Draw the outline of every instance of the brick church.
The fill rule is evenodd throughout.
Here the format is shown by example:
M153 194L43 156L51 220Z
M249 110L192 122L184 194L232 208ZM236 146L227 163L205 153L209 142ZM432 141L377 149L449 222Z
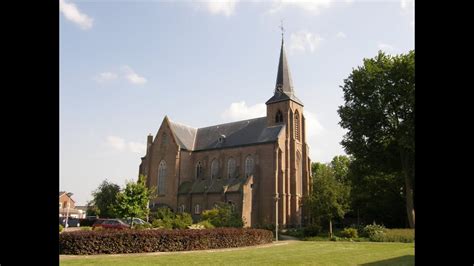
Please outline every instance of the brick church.
M296 98L284 45L282 41L275 88L273 94L266 103L267 109L266 116L258 118L199 128L195 128L175 122L165 116L155 137L148 135L146 155L141 158L139 173L147 176L147 186L156 188L157 197L151 204L152 209L162 206L167 206L176 212L187 212L192 214L194 220L198 220L203 210L212 209L218 201L230 204L241 214L246 226L259 226L275 224L277 214L279 226L297 226L305 223L307 215L302 204L302 198L309 194L311 163L309 157L309 148L306 141L306 126L302 100Z

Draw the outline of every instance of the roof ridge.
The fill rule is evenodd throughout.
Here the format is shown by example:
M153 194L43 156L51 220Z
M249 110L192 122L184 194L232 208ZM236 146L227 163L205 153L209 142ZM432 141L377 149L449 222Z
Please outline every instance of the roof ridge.
M255 118L247 119L231 122L224 123L220 124L214 125L203 127L197 128L199 129L203 129L213 127L226 125L240 122L248 121L266 118L266 116L262 116L264 117L259 117Z

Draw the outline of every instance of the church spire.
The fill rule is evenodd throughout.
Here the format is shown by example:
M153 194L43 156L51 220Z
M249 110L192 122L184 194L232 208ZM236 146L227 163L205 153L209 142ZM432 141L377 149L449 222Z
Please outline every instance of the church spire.
M272 103L273 102L277 102L285 100L292 100L302 105L303 105L301 101L296 97L293 87L293 82L291 77L291 73L289 67L284 44L284 29L281 25L282 34L282 38L280 54L275 88L274 92L274 96L267 101L266 104Z
M282 39L281 48L279 62L277 76L275 88L275 92L276 94L278 89L279 90L284 93L290 96L290 94L294 94L293 88L293 84L287 58L285 49L283 36L282 35Z

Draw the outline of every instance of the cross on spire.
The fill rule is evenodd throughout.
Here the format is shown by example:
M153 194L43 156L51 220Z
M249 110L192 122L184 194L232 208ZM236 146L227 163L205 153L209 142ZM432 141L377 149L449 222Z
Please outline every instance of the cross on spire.
M281 19L281 25L279 27L281 30L282 37L282 41L283 43L285 28L284 30L283 23L283 19Z

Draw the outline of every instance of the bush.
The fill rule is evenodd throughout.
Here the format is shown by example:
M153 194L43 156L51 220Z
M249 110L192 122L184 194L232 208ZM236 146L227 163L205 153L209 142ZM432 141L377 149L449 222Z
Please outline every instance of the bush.
M134 229L139 230L148 229L152 228L152 225L151 225L147 223L145 224L138 224L134 225Z
M216 229L190 230L132 230L128 229L119 231L120 230L82 231L66 232L59 235L59 254L81 255L104 254L134 253L176 251L184 251L239 247L271 243L273 239L272 233L270 231L258 229L218 228Z
M305 236L304 233L304 229L289 229L284 233L282 234L292 236L294 237L301 238Z
M219 203L216 208L209 210L203 211L201 216L203 220L207 220L216 227L230 227L243 228L244 223L240 214L233 209L231 205L224 203Z
M341 237L350 238L358 238L358 233L356 228L344 228L344 230L340 232Z
M152 222L152 226L153 228L164 229L172 229L173 227L173 219L169 218L166 218L162 219L157 219Z
M64 228L60 223L59 225L59 232L61 232L65 229Z
M399 242L410 243L414 242L414 229L386 229L385 231L381 232L376 232L370 239L371 241L380 242Z
M364 232L363 236L366 237L373 238L377 233L377 235L381 235L386 229L383 225L378 225L374 223L375 224L368 225L364 227Z
M173 229L185 229L193 223L192 216L188 213L177 214L176 216L172 223Z
M303 233L305 237L317 236L321 231L321 226L317 224L310 224L303 229Z
M204 226L205 229L211 229L215 228L208 220L204 220L198 223L198 225L200 225Z

